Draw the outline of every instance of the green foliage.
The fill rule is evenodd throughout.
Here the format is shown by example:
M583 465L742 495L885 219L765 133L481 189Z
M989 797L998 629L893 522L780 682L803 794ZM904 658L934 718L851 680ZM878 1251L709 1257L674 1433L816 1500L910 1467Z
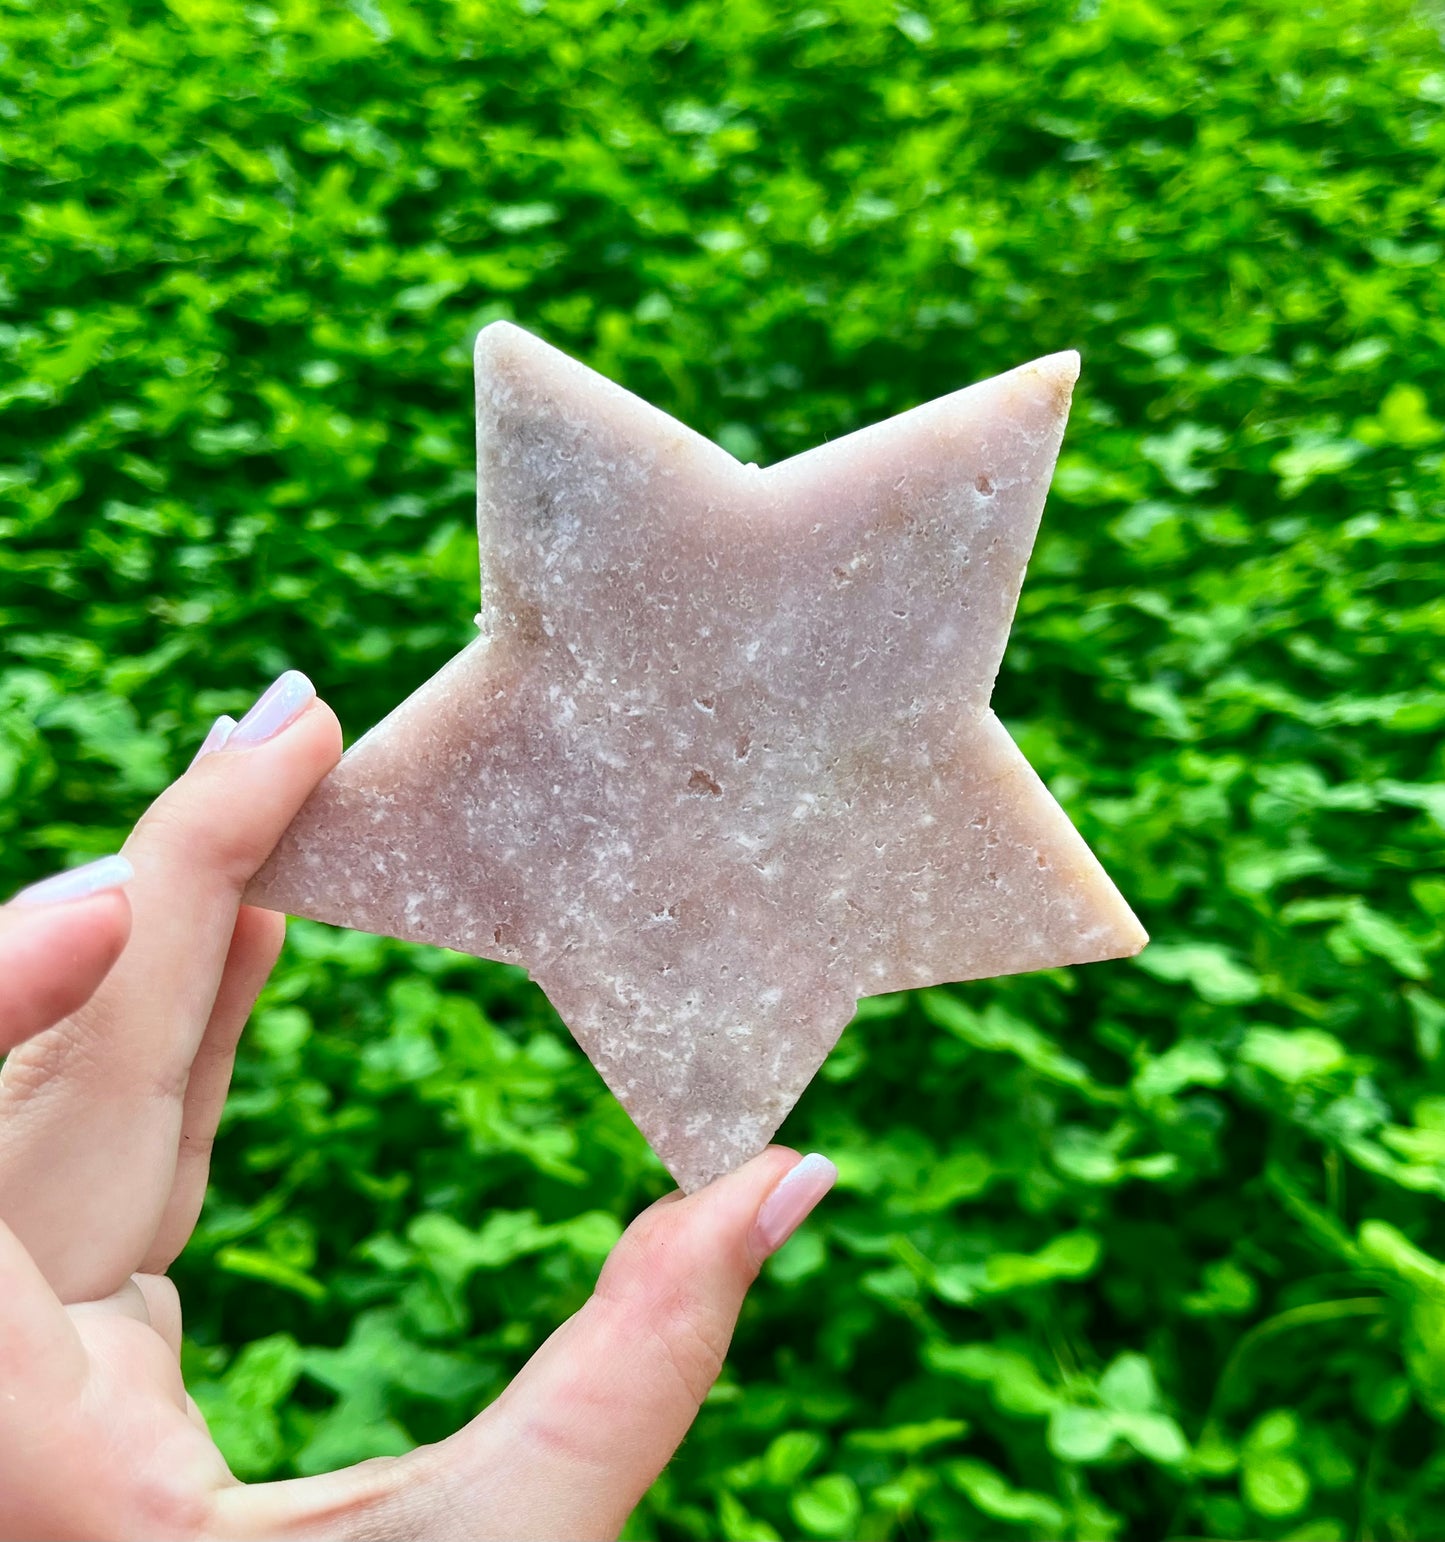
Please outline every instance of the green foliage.
M465 640L475 607L468 341L487 318L512 315L749 459L777 459L1043 352L1079 345L1085 375L997 697L1007 722L1159 939L1140 960L869 1002L783 1134L839 1159L841 1192L766 1273L696 1432L632 1523L639 1537L1346 1537L1445 1536L1445 1101L1437 1091L1445 1045L1445 598L1445 69L1438 7L1399 0L943 0L913 3L613 0L6 0L0 12L0 825L7 882L107 849L223 710L238 711L284 665L311 671L353 733L375 721ZM538 994L514 971L298 925L242 1054L202 1226L178 1273L188 1301L187 1373L240 1474L308 1472L442 1435L488 1399L587 1290L620 1223L665 1181Z

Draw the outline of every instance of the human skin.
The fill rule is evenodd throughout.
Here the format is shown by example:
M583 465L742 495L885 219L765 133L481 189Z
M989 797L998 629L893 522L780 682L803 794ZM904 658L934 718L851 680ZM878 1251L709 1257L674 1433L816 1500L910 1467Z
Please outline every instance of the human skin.
M180 1378L180 1299L166 1272L191 1235L204 1195L210 1154L241 1030L283 944L284 919L240 903L240 895L310 791L340 756L339 724L302 676L286 675L236 728L223 722L191 768L143 815L118 859L24 893L0 912L0 1166L0 1539L85 1538L584 1538L613 1536L684 1437L721 1367L743 1298L762 1264L831 1186L832 1164L775 1146L690 1198L673 1193L639 1215L614 1250L588 1303L541 1347L507 1390L464 1428L441 1443L314 1478L248 1485L233 1478Z

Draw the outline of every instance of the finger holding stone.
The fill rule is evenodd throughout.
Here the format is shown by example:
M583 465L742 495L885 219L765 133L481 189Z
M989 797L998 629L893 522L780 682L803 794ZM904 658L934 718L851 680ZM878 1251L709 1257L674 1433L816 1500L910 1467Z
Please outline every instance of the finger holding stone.
M285 917L245 905L239 913L215 1003L191 1069L183 1106L182 1125L172 1190L154 1238L140 1268L148 1274L164 1275L189 1240L204 1200L212 1149L231 1080L237 1044L258 996L276 962L285 938Z
M63 1023L13 1054L0 1087L0 1214L32 1254L63 1301L106 1297L138 1268L150 1248L173 1189L185 1097L195 1056L214 1009L234 932L243 888L340 751L340 727L303 675L283 675L236 727L152 805L123 849L136 874L128 889L134 920L130 942L101 988Z
M369 1462L323 1476L238 1487L218 1494L218 1530L228 1535L322 1539L363 1537L424 1538L431 1542L614 1537L688 1431L722 1364L742 1302L763 1261L780 1247L831 1187L837 1171L826 1158L773 1147L692 1196L671 1195L638 1216L612 1253L590 1301L542 1346L504 1394L454 1437L385 1463Z
M772 1147L691 1196L666 1198L635 1219L605 1264L592 1298L540 1348L500 1398L468 1426L439 1446L416 1453L420 1464L432 1460L438 1488L455 1500L480 1500L491 1536L613 1538L687 1433L723 1364L743 1300L767 1257L780 1248L831 1188L838 1173L827 1157Z

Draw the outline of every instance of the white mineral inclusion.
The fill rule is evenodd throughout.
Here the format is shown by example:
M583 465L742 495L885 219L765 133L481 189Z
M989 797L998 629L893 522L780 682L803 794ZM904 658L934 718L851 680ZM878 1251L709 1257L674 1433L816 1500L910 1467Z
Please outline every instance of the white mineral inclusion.
M682 1187L691 1191L762 1149L833 1047L861 995L1130 955L1147 939L1128 906L988 707L1068 411L1078 355L1051 355L760 472L517 327L498 322L476 341L482 635L351 750L307 803L247 895L253 904L526 966Z

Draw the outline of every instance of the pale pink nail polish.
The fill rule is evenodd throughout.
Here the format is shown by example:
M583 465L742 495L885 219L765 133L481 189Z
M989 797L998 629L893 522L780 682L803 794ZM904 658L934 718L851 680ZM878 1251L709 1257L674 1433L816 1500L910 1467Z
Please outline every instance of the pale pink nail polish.
M761 1205L754 1225L753 1238L756 1254L767 1257L781 1247L833 1186L838 1175L835 1165L827 1157L813 1153L803 1157L778 1183Z
M236 720L228 715L222 714L215 721L192 760L192 765L208 754L224 746L237 726Z
M315 688L305 674L292 670L283 674L268 688L230 733L225 747L231 749L259 744L273 738L291 724L315 698Z
M127 883L134 877L132 865L123 857L115 854L63 872L23 889L12 899L11 904L23 906L61 903L81 899Z

